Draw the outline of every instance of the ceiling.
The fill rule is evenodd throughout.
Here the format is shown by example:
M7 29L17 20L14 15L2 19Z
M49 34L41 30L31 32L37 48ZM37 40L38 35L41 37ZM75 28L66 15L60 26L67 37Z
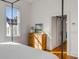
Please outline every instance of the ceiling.
M15 0L4 0L6 1L13 2L17 0Z
M35 0L26 0L29 2L33 2Z
M32 2L36 0L34 0L25 0L23 1ZM8 1L13 2L17 0L5 0ZM20 1L21 1L22 0L20 0Z

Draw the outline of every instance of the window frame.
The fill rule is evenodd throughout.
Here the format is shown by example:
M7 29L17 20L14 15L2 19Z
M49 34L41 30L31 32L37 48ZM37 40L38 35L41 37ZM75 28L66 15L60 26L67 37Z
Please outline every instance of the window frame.
M17 9L19 13L19 18L20 16L19 20L20 18L19 23L17 23L16 27L18 24L19 30L19 34L12 36L15 37L20 37L21 33L20 26L21 28L20 24L21 26L21 12L19 8L18 9L16 5L16 8L15 6L13 7ZM11 37L11 33L10 35L7 34L7 24L6 13L6 8L11 8L11 6L7 5L9 6L5 6L5 23L6 27L5 25L6 29L5 33L6 32L5 34L6 34L7 37Z

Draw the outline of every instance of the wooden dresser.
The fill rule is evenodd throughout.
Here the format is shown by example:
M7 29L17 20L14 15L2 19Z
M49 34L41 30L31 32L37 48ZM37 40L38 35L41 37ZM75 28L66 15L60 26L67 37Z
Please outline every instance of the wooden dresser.
M28 41L28 45L34 48L45 50L46 49L46 45L47 35L44 33L29 33Z

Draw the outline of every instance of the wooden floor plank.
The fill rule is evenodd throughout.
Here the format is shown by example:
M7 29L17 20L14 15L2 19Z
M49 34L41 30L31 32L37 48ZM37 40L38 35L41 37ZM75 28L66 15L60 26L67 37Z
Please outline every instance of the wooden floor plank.
M69 56L67 54L67 42L66 40L63 44L64 51L63 54L63 59L79 59L77 57ZM61 46L57 47L51 51L47 50L45 50L51 53L54 54L60 58L58 59L61 59Z

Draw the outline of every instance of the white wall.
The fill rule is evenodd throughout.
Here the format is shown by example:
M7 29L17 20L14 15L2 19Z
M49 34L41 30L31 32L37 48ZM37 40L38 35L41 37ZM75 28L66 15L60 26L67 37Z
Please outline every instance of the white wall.
M14 5L14 7L19 8L21 14L21 18L20 31L21 36L19 37L15 37L14 40L15 42L19 42L25 44L27 44L27 38L29 30L29 26L30 12L30 5L27 1L23 0L22 0L18 2ZM0 36L0 42L9 41L11 41L10 38L6 37L6 25L5 12L5 7L10 5L8 5L8 4L0 1L0 33L1 31Z
M78 58L78 1L76 0L65 0L65 7L64 11L65 9L65 14L69 15L68 16L67 21L67 31L68 31L67 35L68 39L67 37L68 41L68 46L67 44L68 48L69 49L67 49L69 53L67 53L73 56L77 56ZM76 24L73 24L74 23Z
M31 25L34 26L34 24L39 23L43 23L44 25L44 30L49 37L49 39L47 41L48 45L47 43L47 48L51 50L51 49L55 48L51 45L55 44L51 42L53 41L52 38L51 33L52 35L51 30L51 22L52 16L60 15L61 13L61 1L59 0L38 0L34 2L33 1L32 8L32 12Z
M22 0L14 6L18 7L19 7L19 8L21 12L21 28L20 26L21 33L21 37L19 38L19 42L24 43L22 44L27 44L28 42L28 38L29 28L30 16L31 4L25 0ZM15 39L15 41L16 41L16 40ZM18 41L18 40L17 39L17 41Z
M5 39L5 21L3 15L4 17L3 11L4 13L4 3L0 2L0 33L1 31L0 36L0 42L4 41L8 41L9 40Z
M52 46L51 31L50 33L51 29L51 25L50 27L51 18L52 16L61 15L61 0L36 0L36 1L32 3L32 7L30 6L31 4L25 2L27 1L22 0L20 2L15 5L19 6L21 13L21 37L17 38L16 37L14 41L17 41L22 43L27 44L27 39L26 41L27 37L28 34L27 34L29 31L29 26L34 26L35 23L44 23L44 31L48 33L47 34L51 37L50 38L48 41L47 48L51 49L52 47ZM65 0L65 14L69 15L66 17L68 17L67 22L67 29L68 35L67 33L68 38L67 36L68 44L68 49L67 49L69 54L74 55L72 56L77 56L78 47L77 46L78 40L77 36L78 38L77 34L78 30L77 32L77 24L78 26L77 19L78 21L77 17L78 19L77 13L77 9L78 11L77 6L77 0ZM6 24L5 25L6 20L5 22L4 8L5 8L7 4L4 4L4 3L0 1L0 42L9 41L9 38L6 37L5 33L6 31L5 26ZM76 22L75 23L75 24L72 23ZM31 17L31 21L30 19ZM29 23L30 21L30 25ZM30 15L31 14L33 15Z
M50 25L52 16L56 16L61 15L61 0L36 0L36 1L32 3L32 15L30 16L32 16L30 25L33 26L34 26L35 23L43 23L44 25L44 30L50 37L48 40L47 44L47 48L49 49L53 48L52 43L53 45L51 35L51 26ZM77 16L77 0L65 0L65 14L67 14L67 34L68 46L67 51L68 49L68 54L70 54L74 56L77 56L77 50L78 52L77 47L78 49L77 44L77 39L78 41L77 36L77 24L78 26L77 19L78 21ZM75 22L75 23L73 26L72 23Z

